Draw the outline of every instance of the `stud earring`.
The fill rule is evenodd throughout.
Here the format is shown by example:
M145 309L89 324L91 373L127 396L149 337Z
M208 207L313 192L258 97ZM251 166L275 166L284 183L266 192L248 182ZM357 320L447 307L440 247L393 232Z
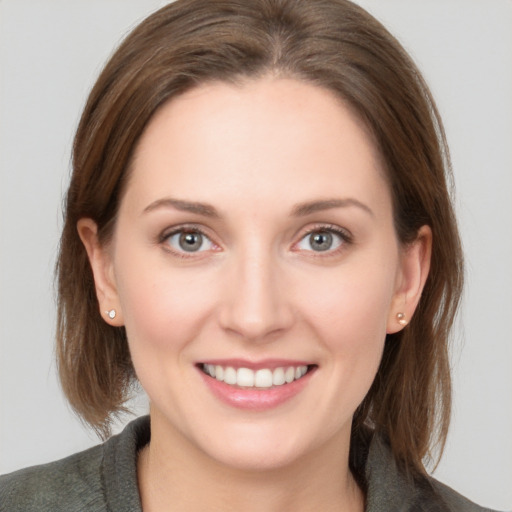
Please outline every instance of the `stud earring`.
M105 312L110 319L114 319L116 316L116 311L115 309L111 309L111 310Z
M407 325L408 322L407 321L405 317L405 314L401 312L398 312L396 316L398 323L403 326Z

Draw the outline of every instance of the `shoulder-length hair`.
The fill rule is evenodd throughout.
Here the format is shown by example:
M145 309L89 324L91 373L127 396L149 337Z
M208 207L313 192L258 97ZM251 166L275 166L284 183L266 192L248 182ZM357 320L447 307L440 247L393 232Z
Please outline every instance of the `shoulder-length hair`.
M124 328L110 327L100 316L91 269L76 227L79 218L90 217L97 223L100 242L107 243L112 233L134 150L145 127L162 105L183 92L208 81L236 82L270 74L303 80L334 92L364 121L378 146L392 196L395 228L402 245L415 240L419 227L429 225L433 234L431 268L420 303L409 325L399 333L387 336L382 362L372 386L353 418L353 435L367 427L387 437L396 459L414 474L424 473L423 459L436 447L443 448L449 423L451 391L448 351L448 337L461 294L463 277L461 248L450 197L451 175L449 156L442 124L431 93L416 66L395 38L366 11L347 0L179 0L155 12L131 32L105 66L89 96L74 140L72 176L65 207L65 220L57 265L58 285L57 357L63 390L76 412L102 435L108 436L110 419L121 411L135 379Z

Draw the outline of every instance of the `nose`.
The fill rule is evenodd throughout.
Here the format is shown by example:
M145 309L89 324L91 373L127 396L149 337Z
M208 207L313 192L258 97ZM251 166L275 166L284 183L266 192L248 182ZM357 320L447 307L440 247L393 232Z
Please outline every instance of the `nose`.
M219 315L220 324L223 329L239 336L249 341L263 343L271 340L283 333L292 325L294 319L293 310L283 274L271 254L260 251L252 251L251 255L240 256L235 263L231 262L231 271L229 275L229 281L224 283L224 297Z

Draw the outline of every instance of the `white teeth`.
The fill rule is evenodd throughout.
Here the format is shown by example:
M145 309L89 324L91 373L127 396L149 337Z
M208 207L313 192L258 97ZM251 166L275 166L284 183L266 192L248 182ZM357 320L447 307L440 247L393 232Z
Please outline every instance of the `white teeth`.
M295 369L292 367L288 367L285 372L285 379L286 383L291 383L295 378Z
M285 383L285 376L284 369L282 368L276 368L273 373L272 380L272 384L276 386L277 386L281 385Z
M205 364L202 369L209 375L217 380L225 382L226 384L244 387L269 388L273 386L280 386L287 383L290 383L304 376L307 372L308 367L304 365L296 367L278 367L273 370L269 369L260 369L256 371L243 367L236 369L232 367L224 367L220 365Z
M224 372L224 379L223 379L226 384L235 385L237 384L237 372L234 368L230 367L227 367Z
M273 375L271 369L261 369L255 372L255 386L259 388L268 388L272 386L273 380Z
M253 370L245 368L239 368L237 371L237 385L247 387L253 387L255 383L255 374Z

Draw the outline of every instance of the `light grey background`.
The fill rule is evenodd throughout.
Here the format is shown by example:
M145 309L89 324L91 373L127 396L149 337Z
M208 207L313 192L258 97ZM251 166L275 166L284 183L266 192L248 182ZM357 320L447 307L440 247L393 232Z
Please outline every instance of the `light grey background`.
M166 2L151 0L0 0L0 473L62 457L96 443L97 439L82 427L63 400L56 378L53 360L54 309L52 276L61 222L60 207L68 176L71 140L88 90L115 44L139 19ZM457 188L457 205L467 260L468 279L463 312L453 352L455 395L453 422L445 455L435 475L475 501L499 509L512 509L512 200L512 1L502 0L358 0L399 38L424 72L443 115L452 152ZM143 397L137 401L138 412L146 410Z

